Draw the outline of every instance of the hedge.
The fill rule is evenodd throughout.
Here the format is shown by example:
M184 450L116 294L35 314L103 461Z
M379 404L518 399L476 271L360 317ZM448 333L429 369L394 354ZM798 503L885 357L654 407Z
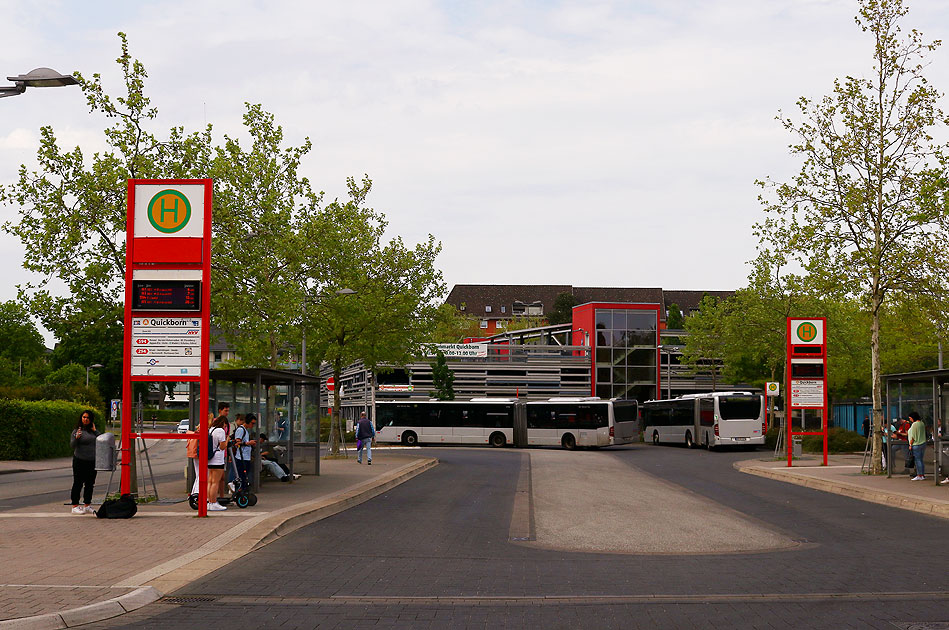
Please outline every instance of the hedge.
M65 401L40 401L0 400L0 416L6 429L6 439L0 441L0 460L29 460L71 456L72 452L70 445L70 432L76 424L82 412L89 407L77 403ZM101 412L92 409L95 425L101 432L104 428Z
M867 439L858 433L838 427L828 427L828 453L844 453L863 452ZM823 436L802 436L802 451L812 453L821 453L823 449ZM774 450L778 429L773 425L766 435L766 448ZM800 427L793 427L795 431L800 431Z

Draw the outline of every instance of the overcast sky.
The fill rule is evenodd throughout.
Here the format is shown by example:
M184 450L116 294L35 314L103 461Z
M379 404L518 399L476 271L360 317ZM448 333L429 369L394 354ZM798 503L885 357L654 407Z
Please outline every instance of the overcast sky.
M835 77L870 73L872 40L855 26L856 2L839 0L635 0L627 2L458 1L300 2L180 1L128 2L0 0L5 25L0 47L0 76L13 76L43 65L64 72L101 73L108 92L120 94L118 30L128 33L131 51L148 69L147 92L160 111L156 133L178 124L194 131L211 122L217 134L240 134L245 101L260 103L277 118L292 145L310 137L315 145L301 172L330 198L345 195L345 177L367 174L375 181L370 204L387 215L391 232L414 244L431 232L445 246L438 262L448 283L531 283L725 290L743 286L755 248L750 227L761 215L755 178L787 179L800 165L787 152L788 137L774 118L780 109L793 114L797 97L828 94ZM52 124L63 146L81 145L87 156L102 148L103 118L89 113L79 88L37 89L0 101L0 182L13 182L19 164L33 165L40 125ZM903 27L920 29L929 39L949 38L949 4L943 0L915 0ZM16 297L16 283L26 281L19 242L0 235L0 300ZM927 76L940 89L949 90L949 51L943 47L931 56ZM16 217L17 208L0 208L3 221Z

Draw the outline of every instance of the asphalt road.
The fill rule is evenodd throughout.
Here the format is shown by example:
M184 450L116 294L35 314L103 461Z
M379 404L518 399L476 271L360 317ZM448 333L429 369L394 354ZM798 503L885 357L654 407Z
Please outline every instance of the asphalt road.
M730 464L750 453L714 453L671 447L640 446L575 454L579 469L598 467L609 474L588 478L578 487L576 519L560 517L562 529L582 521L614 538L621 532L638 543L638 552L611 553L561 550L556 540L537 540L550 486L550 467L525 465L530 451L450 448L425 450L440 458L441 465L373 500L305 528L227 566L158 603L97 627L158 628L207 628L225 624L230 628L481 628L538 626L548 628L949 628L949 542L947 521L739 473ZM749 551L669 552L668 542L703 535L727 540L723 527L740 540L748 527L770 531L790 545ZM534 499L524 517L524 488L532 486ZM621 495L629 516L610 508ZM681 511L669 510L665 497L684 506ZM549 451L535 451L537 462L553 457ZM651 539L667 541L660 547L649 549ZM657 511L666 514L657 520L643 517ZM642 503L628 502L638 492ZM707 509L717 517L702 518Z

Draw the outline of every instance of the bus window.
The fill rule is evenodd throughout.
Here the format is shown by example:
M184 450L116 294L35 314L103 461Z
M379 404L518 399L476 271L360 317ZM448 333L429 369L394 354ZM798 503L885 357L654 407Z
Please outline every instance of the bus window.
M710 427L714 425L714 400L710 398L699 398L700 410L700 422L702 426Z
M761 413L761 400L759 396L728 396L728 397L718 397L720 415L722 420L751 419L756 419L760 417Z

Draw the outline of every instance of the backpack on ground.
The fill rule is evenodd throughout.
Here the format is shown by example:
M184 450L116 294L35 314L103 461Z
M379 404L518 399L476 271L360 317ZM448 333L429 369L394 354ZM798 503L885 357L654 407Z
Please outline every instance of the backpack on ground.
M117 499L110 499L105 501L95 513L97 518L120 519L125 519L133 517L137 512L137 505L131 494L123 494Z

